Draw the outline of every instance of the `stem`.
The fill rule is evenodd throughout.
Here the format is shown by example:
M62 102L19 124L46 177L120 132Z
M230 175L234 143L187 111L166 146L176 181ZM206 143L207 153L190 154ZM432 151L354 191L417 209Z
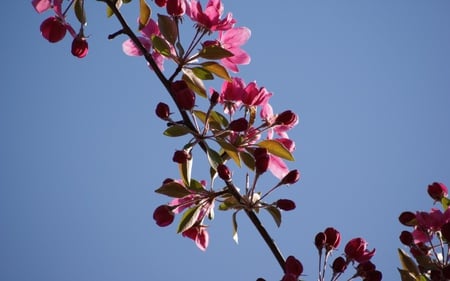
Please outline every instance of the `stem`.
M185 111L181 109L174 98L174 95L171 88L171 80L175 78L172 76L170 81L166 78L157 65L150 53L145 48L128 24L120 12L111 0L97 0L106 4L107 4L122 26L120 33L126 34L140 51L146 60L150 65L158 78L161 82L177 106L179 111L182 116L183 121L186 126L195 132L199 133L198 131ZM280 250L257 216L254 211L245 209L245 211L250 220L256 228L278 262L283 272L285 272L285 260ZM233 183L230 181L226 183L229 193L236 198L239 202L243 201L243 198ZM199 144L203 151L207 153L207 146L202 139ZM200 35L200 38L204 36L205 32ZM193 46L198 43L200 39L199 38ZM193 50L188 50L188 53Z

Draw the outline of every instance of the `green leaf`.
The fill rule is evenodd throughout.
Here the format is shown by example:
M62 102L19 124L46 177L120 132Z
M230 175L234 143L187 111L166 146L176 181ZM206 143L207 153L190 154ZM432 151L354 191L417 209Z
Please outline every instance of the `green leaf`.
M290 161L294 161L294 157L293 156L285 146L279 142L275 140L264 140L257 144L259 146L267 149L269 153Z
M190 184L188 188L193 191L197 192L200 191L204 191L204 188L202 184L198 181L194 179L191 179L191 180Z
M206 98L207 96L206 89L202 80L195 76L192 70L184 68L183 71L182 80L186 82L189 88L199 95L200 96Z
M237 211L233 213L232 218L233 232L233 236L232 236L234 241L235 241L237 245L238 243L238 231L237 233L238 226L236 217L237 213Z
M129 3L133 0L122 0L122 1L124 4Z
M213 80L214 78L214 77L211 72L205 69L206 68L198 67L193 67L195 68L191 68L191 69L195 76L202 80Z
M81 24L81 25L85 25L87 20L86 19L86 15L84 7L84 0L75 0L74 4L74 9L76 17Z
M218 123L220 124L224 127L227 128L229 123L226 117L220 113L216 111L211 111L210 116L210 117Z
M217 166L223 162L221 157L219 153L218 153L214 150L208 147L207 150L207 154L208 160L210 164L211 167L215 170L217 170Z
M225 80L230 81L232 80L226 68L216 62L210 61L200 64L204 67L203 68L209 71L219 77Z
M163 134L170 137L177 137L185 135L191 133L191 130L185 126L181 125L175 124L166 129Z
M200 204L197 206L186 210L180 220L180 222L178 226L177 233L180 233L190 228L196 223L202 209Z
M158 25L161 32L161 33L167 41L173 45L174 45L177 40L178 36L178 30L177 25L173 18L165 15L158 14Z
M140 4L139 21L139 28L137 29L141 30L146 26L150 18L151 14L151 10L145 0L140 0Z
M182 185L174 181L168 183L163 185L157 189L156 188L155 192L171 197L177 198L181 198L183 197L191 194L192 193L186 188Z
M219 46L215 45L204 46L203 49L199 52L199 56L206 59L217 60L233 56L233 53Z
M255 160L253 156L249 153L244 151L240 151L239 154L239 155L241 159L248 168L253 171L255 168Z
M171 53L170 52L170 47L168 43L162 38L156 35L152 35L151 39L152 41L153 48L159 53L164 56L169 57L170 57Z
M421 274L420 273L418 266L415 263L413 259L406 254L403 250L399 248L398 251L399 257L404 270L405 270L412 274L413 276L417 277Z
M210 117L208 120L209 127L216 130L223 130L219 122L218 124L211 111ZM206 113L202 111L197 110L193 110L194 115L204 124L205 124L206 120Z
M108 18L112 16L113 15L113 11L108 5L106 8L106 13ZM121 6L124 1L122 0L116 0L115 5L117 9L120 9Z
M239 167L241 167L241 163L238 151L236 147L229 143L225 140L218 138L216 140L221 147L236 164Z
M192 165L193 157L190 158L192 159L187 160L185 163L179 164L179 171L185 186L190 186L191 180Z
M443 205L444 210L447 210L450 204L450 199L446 198L447 197L442 197L441 201L442 207Z
M265 209L270 213L275 222L278 227L280 227L282 220L281 211L280 213L279 209L271 205L268 205Z
M406 270L403 270L398 268L399 274L400 272L401 281L418 281L418 279L411 273Z

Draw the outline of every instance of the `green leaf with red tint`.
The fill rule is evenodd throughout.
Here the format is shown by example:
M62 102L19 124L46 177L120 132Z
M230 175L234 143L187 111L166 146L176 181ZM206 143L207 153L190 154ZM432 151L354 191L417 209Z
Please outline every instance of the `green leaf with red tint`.
M181 198L190 194L189 190L182 185L174 181L168 183L163 185L157 189L156 188L155 192L171 197L177 198Z
M248 168L253 171L255 168L255 160L253 156L249 153L244 151L240 151L239 154L239 155L241 159Z
M84 25L86 24L86 15L84 7L84 0L75 0L74 5L74 9L76 17L81 24Z
M269 205L264 209L268 211L274 220L277 226L280 227L282 221L282 217L281 213L279 209L271 205Z
M182 80L186 82L189 88L202 97L206 98L207 96L206 89L202 80L195 76L195 75L192 70L184 68L183 73Z
M241 163L238 151L236 147L229 143L225 140L218 138L217 137L216 141L227 154L236 164L239 167L241 167Z
M173 137L177 137L185 135L192 132L190 129L185 126L181 125L177 125L175 124L166 129L163 134L166 136Z
M180 222L178 226L177 233L180 233L192 227L197 221L202 209L201 207L203 206L199 205L197 206L189 209L184 212L182 218L181 216Z
M232 80L226 68L221 65L217 63L212 61L208 61L201 64L203 67L204 68L212 73L217 76L223 79L228 81L232 81Z
M279 142L275 140L264 140L257 144L260 147L266 148L269 153L290 161L294 161L294 157L293 156L285 146Z
M174 45L178 37L178 29L176 23L173 19L174 18L164 15L158 14L158 25L161 32L161 33L167 41L173 45Z
M205 69L206 68L198 67L193 67L195 68L191 68L191 69L195 76L202 80L213 80L214 78L214 77L211 72Z
M233 53L219 46L215 45L204 46L203 49L199 52L199 56L206 59L217 60L233 56Z
M166 57L168 57L171 55L170 51L170 47L168 43L162 38L156 35L152 35L152 39L151 37L153 47L157 52Z

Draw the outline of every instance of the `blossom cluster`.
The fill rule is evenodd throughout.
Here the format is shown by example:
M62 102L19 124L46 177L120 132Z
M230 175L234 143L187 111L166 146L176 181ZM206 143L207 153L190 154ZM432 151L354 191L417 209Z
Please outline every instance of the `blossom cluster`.
M427 186L428 195L434 200L434 203L440 204L442 208L433 208L429 211L405 211L400 214L399 221L404 225L412 229L402 231L399 237L400 241L408 248L412 258L400 248L399 252L404 268L400 269L402 280L409 280L412 278L423 280L428 280L437 281L450 279L450 249L449 245L450 241L450 214L448 194L448 189L443 183L435 182Z

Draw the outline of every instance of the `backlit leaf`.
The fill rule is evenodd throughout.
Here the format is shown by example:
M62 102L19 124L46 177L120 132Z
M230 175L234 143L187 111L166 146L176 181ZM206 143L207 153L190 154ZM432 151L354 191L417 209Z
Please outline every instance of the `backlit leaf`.
M239 154L239 155L241 159L248 168L253 171L255 168L255 160L253 156L249 153L244 151L240 151Z
M214 77L211 72L205 69L206 68L198 67L193 67L195 68L191 68L195 76L202 80L213 80L214 78Z
M171 55L170 51L170 47L168 43L162 38L156 35L152 35L151 39L152 41L153 48L159 53L164 56L168 57Z
M398 268L399 274L400 272L401 281L418 281L418 279L411 273L406 270L403 270Z
M185 135L192 132L191 131L191 130L185 126L181 125L173 125L171 126L165 130L163 134L170 137L177 137Z
M412 274L413 276L418 277L420 274L419 268L418 267L412 258L407 255L402 249L398 249L398 252L400 260L404 270L405 270Z
M189 190L182 185L174 181L173 181L163 185L154 191L156 192L170 197L181 198L190 194Z
M199 52L199 56L206 59L217 60L233 56L233 53L219 46L215 45L204 46L203 49Z
M282 220L281 213L278 208L270 205L265 208L271 215L275 222L278 227L280 227Z
M217 76L225 80L230 81L232 80L226 68L221 65L217 63L212 61L208 61L201 64L203 67L204 68Z
M183 181L186 186L190 186L191 178L192 167L193 157L192 157L189 159L184 163L178 165L179 167L179 171Z
M203 81L197 77L193 74L192 70L188 69L183 69L183 71L182 80L186 82L189 88L202 97L206 98L207 96L206 90Z
M236 164L239 167L241 167L240 159L237 148L225 140L217 138L216 140L219 144L221 147Z
M443 205L444 210L447 210L450 204L450 200L448 198L444 197L442 197L441 201L442 207Z
M220 113L216 111L211 111L210 115L210 119L211 118L224 127L228 127L229 121L228 123L228 119L225 116Z
M75 0L74 4L74 9L76 17L81 24L84 25L86 24L86 15L84 7L84 0Z
M209 161L211 167L215 170L217 170L217 166L223 162L221 157L219 153L218 153L214 150L208 147L207 152L208 161Z
M178 226L177 233L180 233L192 227L196 222L202 210L201 205L197 206L189 209L184 212L182 218L181 216L180 222Z
M238 226L236 217L237 213L237 211L233 213L232 218L233 234L233 239L236 243L237 245L238 243L238 231L237 233Z
M294 161L294 157L293 156L285 146L279 142L275 140L264 140L257 144L259 146L267 149L269 153L290 161Z
M176 23L173 19L174 18L164 15L158 14L158 25L161 32L161 33L167 41L173 45L174 45L178 37L178 29Z
M140 4L139 21L139 30L142 30L147 24L150 18L151 14L151 10L145 0L140 0Z

